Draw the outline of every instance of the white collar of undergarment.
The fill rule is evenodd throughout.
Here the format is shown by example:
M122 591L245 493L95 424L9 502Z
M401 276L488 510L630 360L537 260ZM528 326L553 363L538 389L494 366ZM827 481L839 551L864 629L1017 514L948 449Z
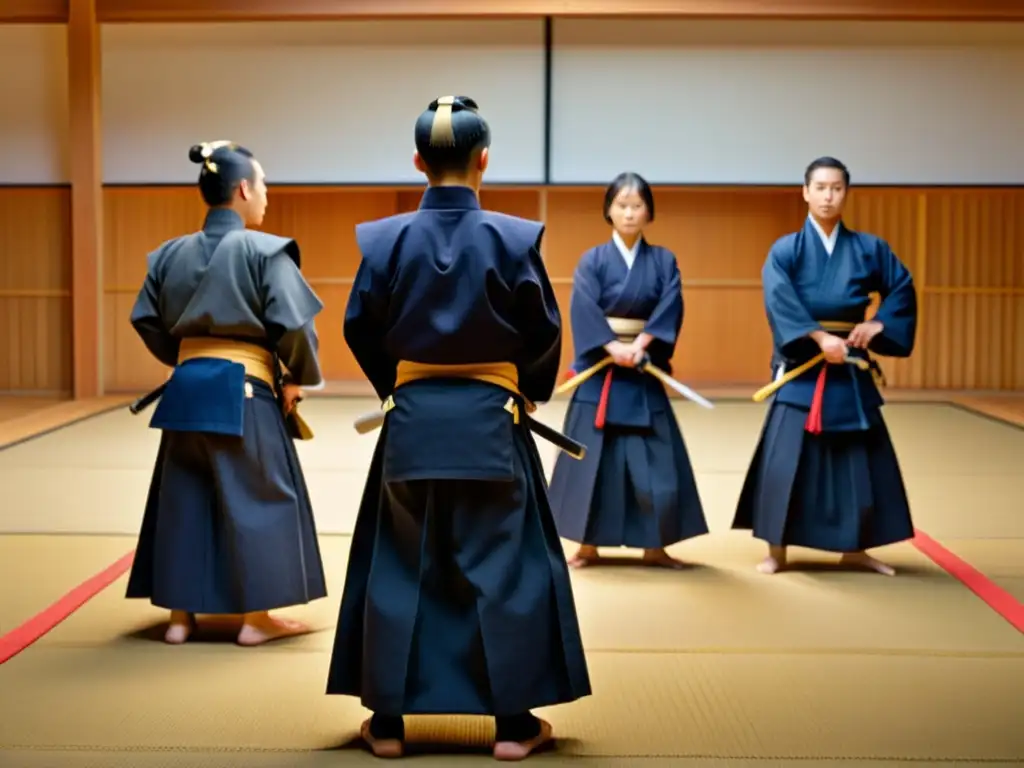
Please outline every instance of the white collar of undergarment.
M842 221L837 221L830 235L826 235L823 229L817 221L808 213L808 219L818 234L826 251L829 256L833 254L842 225Z
M628 269L631 269L635 260L642 238L638 237L632 248L627 247L624 241L617 231L613 231L613 241L626 263Z

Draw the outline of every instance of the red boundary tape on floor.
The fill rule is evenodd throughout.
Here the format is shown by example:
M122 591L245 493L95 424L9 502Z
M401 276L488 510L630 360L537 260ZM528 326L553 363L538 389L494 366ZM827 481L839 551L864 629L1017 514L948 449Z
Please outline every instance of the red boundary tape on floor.
M134 550L111 565L76 587L46 609L6 634L0 637L0 664L4 663L33 644L70 616L87 602L115 581L130 568L134 557Z
M0 665L32 645L125 573L131 566L134 556L133 550L107 568L76 587L46 609L10 632L0 637ZM949 574L962 583L1020 632L1024 634L1024 604L965 561L920 530L916 530L912 542L915 547Z
M973 592L997 613L1005 619L1020 632L1024 634L1024 604L979 571L922 531L916 529L912 542L916 548Z

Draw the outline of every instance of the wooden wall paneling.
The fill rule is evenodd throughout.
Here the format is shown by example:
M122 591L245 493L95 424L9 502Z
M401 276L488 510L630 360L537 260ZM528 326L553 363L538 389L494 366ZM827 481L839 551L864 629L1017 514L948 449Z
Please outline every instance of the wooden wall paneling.
M1013 297L1014 315L1013 335L1014 339L1013 389L1017 391L1024 391L1024 295L1017 294Z
M922 231L921 222L926 220L927 212L921 195L914 190L883 188L854 188L851 192L844 218L851 228L874 234L886 240L898 258L905 263L913 275L918 293L919 309L919 329L915 353L908 359L878 358L889 386L899 388L921 388L925 381L925 354L924 331L927 324L925 290L925 266L922 257L927 247L926 232ZM876 296L871 315L879 302Z
M96 16L95 0L69 0L69 13L67 29L71 200L71 221L73 390L76 400L103 395L102 351L103 300L102 211L101 42Z
M891 387L943 389L1024 390L1020 372L1024 355L1024 336L1020 332L1019 309L1024 292L1024 249L1024 189L944 189L919 190L905 189L854 189L847 216L850 225L885 237L914 273L919 295L920 323L917 350L910 360L882 360Z
M200 228L206 210L197 190L189 187L109 187L104 189L104 358L105 388L110 392L147 390L165 380L168 370L150 355L130 324L131 311L146 274L148 255L165 241Z
M760 275L768 249L777 238L799 226L803 212L799 196L788 190L696 189L658 191L655 221L649 230L649 239L676 252L684 284L685 320L673 365L681 379L699 384L739 383L757 385L769 381L771 373L772 342L764 311Z
M305 191L294 189L283 188L270 191L271 202L262 228L279 235L297 238L303 255L302 272L325 306L316 323L320 343L321 361L325 377L330 380L361 380L363 375L344 342L343 333L344 314L360 259L354 232L357 223L390 215L395 212L397 194L393 189L381 188L318 190Z
M930 190L925 194L929 205L926 313L930 319L925 338L928 382L937 388L999 390L1024 389L1024 379L1020 374L1024 361L1024 319L1020 315L1024 292L1024 188L1007 189L954 189Z
M483 208L531 220L542 220L541 190L536 188L520 188L516 187L500 188L486 187L481 190L480 199Z
M418 189L400 188L395 193L395 202L394 213L408 213L417 210L422 196L422 190Z
M542 247L544 260L558 303L563 322L563 334L561 356L561 370L568 370L574 357L570 318L570 302L574 270L578 259L586 249L604 240L607 235L607 226L596 226L594 222L595 212L597 221L600 225L604 224L600 214L603 190L564 188L551 188L546 191L544 204L546 229Z
M0 297L0 391L69 394L72 387L71 319L70 192L66 187L41 188L0 187Z

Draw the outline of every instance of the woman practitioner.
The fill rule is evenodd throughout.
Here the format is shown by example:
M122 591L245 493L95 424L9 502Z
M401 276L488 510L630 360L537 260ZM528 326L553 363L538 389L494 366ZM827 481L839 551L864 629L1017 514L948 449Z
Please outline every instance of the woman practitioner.
M647 355L652 364L668 373L682 323L684 309L680 275L675 255L666 248L650 245L643 237L643 228L654 219L654 199L648 183L636 173L622 173L612 181L605 194L603 217L613 228L611 240L584 253L575 271L570 312L575 356L574 371L581 372L610 356L614 362L576 387L565 420L565 433L589 447L584 461L557 459L548 491L560 536L581 544L570 565L577 567L599 562L598 546L643 548L645 564L676 568L684 565L664 551L667 546L709 532L689 456L662 383L635 367Z

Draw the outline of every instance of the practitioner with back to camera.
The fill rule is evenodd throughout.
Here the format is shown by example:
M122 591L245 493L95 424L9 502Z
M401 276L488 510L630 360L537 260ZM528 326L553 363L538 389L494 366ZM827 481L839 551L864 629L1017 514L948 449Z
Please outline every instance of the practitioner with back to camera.
M186 642L195 627L195 614L242 615L237 643L249 646L310 631L303 623L269 615L271 609L307 603L327 594L310 500L292 438L310 436L296 409L303 387L322 384L314 319L323 306L299 272L300 252L295 240L247 229L262 223L267 201L264 169L249 150L227 141L193 147L189 159L202 165L197 186L209 209L201 231L165 242L149 256L147 274L131 314L131 322L153 357L173 369L168 381L136 406L161 397L149 426L163 430L126 597L148 599L172 612L164 640L174 645Z
M568 571L546 497L544 471L524 416L536 403L548 400L556 383L561 345L561 319L539 249L543 224L480 209L478 193L489 158L490 130L471 98L446 96L433 102L415 123L415 164L429 182L417 211L359 225L356 234L362 258L347 307L344 331L350 349L384 404L386 416L370 468L354 532L327 686L328 694L357 696L373 714L360 733L378 757L401 757L405 748L405 714L493 715L497 726L493 755L500 760L521 760L553 737L551 726L531 713L534 708L570 702L591 693Z

